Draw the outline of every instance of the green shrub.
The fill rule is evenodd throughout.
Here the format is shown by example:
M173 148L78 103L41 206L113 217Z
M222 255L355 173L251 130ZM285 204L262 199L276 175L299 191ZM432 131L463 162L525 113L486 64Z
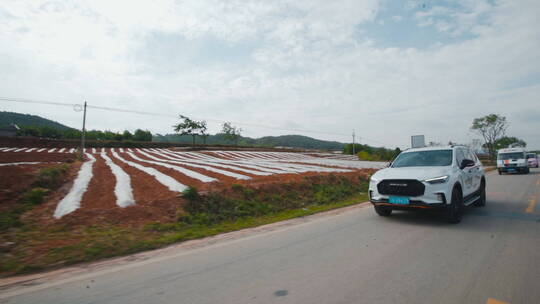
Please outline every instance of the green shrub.
M22 202L28 205L33 206L41 204L44 200L45 195L47 195L50 191L50 190L42 188L34 188L26 192L23 196Z
M239 185L231 186L232 192L212 192L201 196L194 188L188 188L183 194L188 200L182 209L187 213L179 217L179 221L192 225L207 225L214 224L224 221L250 217L257 217L282 211L303 208L310 205L322 205L329 204L361 191L365 191L367 184L365 180L356 178L352 180L342 176L329 175L331 176L318 176L306 178L303 182L279 185L268 188L255 188Z
M201 197L200 196L196 188L194 187L188 187L187 189L183 191L183 197L191 201L197 200Z
M24 210L24 208L19 207L19 208L8 210L9 211L0 212L0 231L4 231L10 228L18 227L22 226L22 222L20 220L20 216L21 214Z
M65 175L69 170L69 165L64 164L52 167L46 168L39 171L36 182L35 181L34 186L43 188L54 189L60 186Z

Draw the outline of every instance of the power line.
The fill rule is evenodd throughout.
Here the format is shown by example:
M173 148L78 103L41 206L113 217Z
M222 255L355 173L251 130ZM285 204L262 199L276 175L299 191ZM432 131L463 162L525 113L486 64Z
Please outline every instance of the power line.
M80 105L81 104L73 103L68 103L56 102L37 100L24 99L16 98L12 98L0 97L0 101L10 101L24 103L44 104L51 105L63 106L67 106L72 107L76 105Z
M221 123L226 122L230 122L237 125L254 127L274 130L279 131L293 132L308 133L330 135L346 137L350 136L349 134L301 129L293 129L283 128L259 124L242 122L238 122L212 118L204 118L187 115L196 119ZM178 118L178 115L150 112L131 110L119 108L99 106L87 105L88 108L107 111L127 113L151 116L173 118ZM77 110L77 107L82 107L82 103L74 103L58 102L39 100L5 97L0 97L0 101L7 101L24 103L28 103L72 107ZM360 139L388 146L395 146L381 141L358 136L358 139Z

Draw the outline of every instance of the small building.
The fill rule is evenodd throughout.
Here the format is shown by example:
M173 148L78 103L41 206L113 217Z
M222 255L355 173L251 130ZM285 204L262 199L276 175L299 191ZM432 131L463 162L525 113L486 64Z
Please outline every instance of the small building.
M14 137L17 135L17 131L21 129L15 124L11 124L8 126L4 127L0 127L0 137Z

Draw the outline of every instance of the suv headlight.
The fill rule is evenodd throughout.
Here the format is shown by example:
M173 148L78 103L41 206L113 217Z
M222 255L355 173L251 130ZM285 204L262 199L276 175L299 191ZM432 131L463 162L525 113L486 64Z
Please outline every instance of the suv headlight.
M431 178L424 180L426 182L430 184L437 184L446 183L448 181L449 177L447 174L446 176L442 176L433 178Z
M380 180L372 177L370 177L370 183L378 183L379 181Z

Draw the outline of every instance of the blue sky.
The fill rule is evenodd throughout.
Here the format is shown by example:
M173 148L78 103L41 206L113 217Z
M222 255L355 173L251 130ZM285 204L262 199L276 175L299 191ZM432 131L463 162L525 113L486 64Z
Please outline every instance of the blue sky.
M156 133L169 133L176 121L171 115L181 114L208 120L211 132L219 131L221 121L231 121L243 128L246 136L259 136L298 133L329 140L348 141L353 128L365 144L407 147L411 135L424 133L429 141L467 143L478 137L468 129L474 118L493 113L505 115L511 123L507 134L523 138L533 148L540 148L539 118L540 68L538 53L540 46L540 4L533 0L514 1L508 0L404 1L374 0L220 1L216 0L186 1L165 0L151 1L9 1L0 3L0 96L78 103L86 99L90 104L166 114L162 118L98 111L89 112L89 128L116 130L146 128ZM42 115L73 126L80 126L80 113L55 107L1 102L0 109ZM306 133L301 130L314 130L318 133Z

